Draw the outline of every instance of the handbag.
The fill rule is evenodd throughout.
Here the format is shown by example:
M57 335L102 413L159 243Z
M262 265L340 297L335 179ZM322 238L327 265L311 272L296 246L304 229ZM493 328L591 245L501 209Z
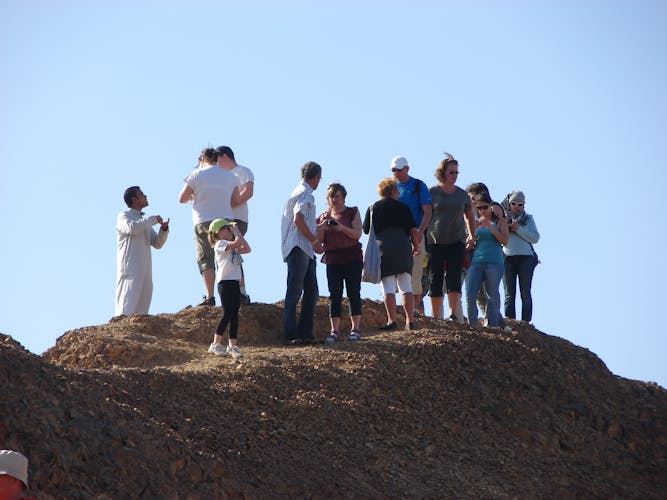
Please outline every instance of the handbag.
M367 243L363 253L362 281L375 284L379 283L381 280L381 259L373 224L372 209L371 206L370 217L370 229Z
M533 245L531 243L531 247L533 259L533 269L535 269L540 262L541 264L541 262L538 255L534 249Z

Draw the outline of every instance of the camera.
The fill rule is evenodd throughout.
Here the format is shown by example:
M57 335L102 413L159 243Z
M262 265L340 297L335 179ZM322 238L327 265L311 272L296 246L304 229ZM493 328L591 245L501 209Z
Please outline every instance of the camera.
M329 219L326 224L330 227L339 225L337 221L333 219Z

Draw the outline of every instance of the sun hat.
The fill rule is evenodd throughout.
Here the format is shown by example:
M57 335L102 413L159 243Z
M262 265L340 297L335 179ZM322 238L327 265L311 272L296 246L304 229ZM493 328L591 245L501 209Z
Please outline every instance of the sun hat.
M392 171L394 169L401 170L407 166L408 166L408 163L407 159L401 156L395 156L391 161L391 167Z
M19 480L28 488L28 460L23 454L10 450L0 450L0 475L8 475Z
M224 219L216 219L210 223L209 228L209 232L214 234L216 233L221 229L228 226L232 226L234 223L228 220Z

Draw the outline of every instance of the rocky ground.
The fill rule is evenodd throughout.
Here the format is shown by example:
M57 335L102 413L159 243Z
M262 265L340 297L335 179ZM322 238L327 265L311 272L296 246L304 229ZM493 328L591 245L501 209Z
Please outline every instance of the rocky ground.
M381 303L364 301L364 340L288 348L280 343L282 305L253 304L242 307L240 339L244 357L238 360L215 357L206 352L220 308L188 308L174 314L127 317L65 333L42 357L28 352L6 335L0 336L0 447L20 450L30 458L31 495L41 499L102 499L155 498L176 499L247 498L667 498L667 391L658 385L615 377L593 353L516 321L511 334L421 318L418 331L381 333L371 327L385 320ZM323 301L317 308L317 332L324 337L328 324Z

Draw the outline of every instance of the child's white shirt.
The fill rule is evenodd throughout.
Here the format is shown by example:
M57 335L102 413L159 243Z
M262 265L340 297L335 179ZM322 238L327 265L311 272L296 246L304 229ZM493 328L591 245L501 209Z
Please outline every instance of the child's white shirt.
M241 280L242 276L241 263L243 259L241 255L236 253L236 249L226 249L231 242L227 240L218 240L215 244L214 248L217 267L216 276L216 283L225 280Z

